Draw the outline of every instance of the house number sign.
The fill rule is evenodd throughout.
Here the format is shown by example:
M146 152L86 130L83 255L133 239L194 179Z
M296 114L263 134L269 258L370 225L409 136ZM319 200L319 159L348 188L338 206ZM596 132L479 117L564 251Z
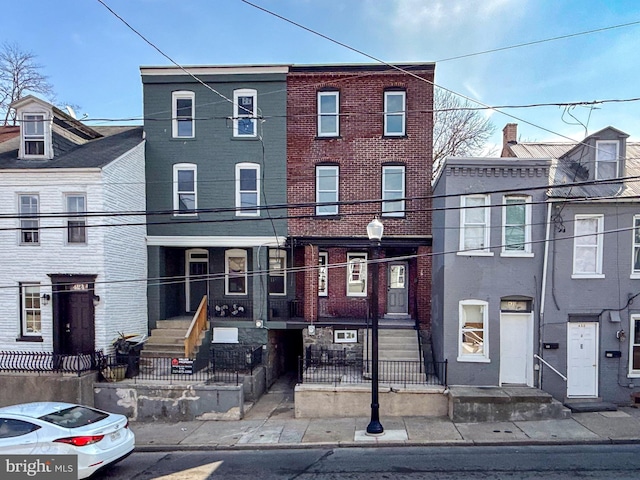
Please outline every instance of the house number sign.
M88 284L84 283L78 283L71 285L71 290L74 291L83 291L88 290Z

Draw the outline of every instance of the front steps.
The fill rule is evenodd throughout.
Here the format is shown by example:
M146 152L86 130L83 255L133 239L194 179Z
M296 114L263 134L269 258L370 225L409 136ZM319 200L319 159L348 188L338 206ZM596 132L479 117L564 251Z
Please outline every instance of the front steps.
M451 386L449 390L448 414L451 420L457 423L466 423L563 419L570 418L571 411L556 400L549 394L538 389L527 387L489 387Z
M181 358L185 357L184 342L184 338L192 321L191 317L184 316L165 320L159 320L156 324L156 328L152 330L151 334L145 343L141 353L142 358L158 357Z
M425 382L424 364L420 356L417 330L411 328L401 329L378 329L378 359L383 363L379 365L379 381L392 384L403 383L419 384ZM367 346L369 359L371 359L371 332L369 329ZM411 363L399 363L401 362L413 362Z

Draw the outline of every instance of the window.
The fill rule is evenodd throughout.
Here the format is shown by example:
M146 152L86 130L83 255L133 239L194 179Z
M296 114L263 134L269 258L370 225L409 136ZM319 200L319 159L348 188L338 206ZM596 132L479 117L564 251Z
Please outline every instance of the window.
M269 294L276 295L286 295L286 251L281 249L269 249Z
M38 202L39 203L38 195L19 195L20 227L20 244L39 244L39 221L37 217L39 212Z
M247 295L247 251L240 249L233 249L225 251L225 294L230 295Z
M634 377L640 377L640 315L630 315L630 333L631 335L629 345L630 350L629 367L629 376Z
M460 335L458 361L485 362L489 362L488 349L488 330L487 314L488 306L487 302L476 300L464 300L459 302L459 315Z
M318 296L328 296L328 252L320 252L319 255L318 278Z
M173 197L173 205L174 215L197 215L197 165L184 163L174 165L173 170L173 188L174 192Z
M20 286L21 308L21 332L23 336L41 336L41 323L40 284L21 283Z
M358 341L357 330L334 330L334 343L357 343Z
M321 205L316 205L316 215L338 215L338 203L339 199L338 192L339 170L339 166L316 166L316 202Z
M234 137L256 137L257 133L256 124L257 126L257 90L249 89L234 90L234 108L233 133Z
M259 205L260 179L259 175L260 167L256 164L246 163L236 164L236 215L241 216L259 216Z
M195 93L188 91L177 91L172 93L172 136L175 138L191 138L195 137Z
M67 243L86 243L86 217L82 214L86 214L86 200L84 195L75 195L71 194L66 196L67 212L69 216L67 223ZM79 214L82 216L75 217L71 216L74 214Z
M619 142L615 141L596 141L596 179L599 180L613 179L618 177L618 150Z
M531 198L527 196L505 196L503 200L503 211L502 248L503 256L513 255L514 256L527 254L531 252Z
M576 215L574 226L574 244L573 277L584 277L599 278L603 277L602 272L602 241L603 219L603 215Z
M23 436L33 432L41 428L40 426L25 421L9 418L0 418L0 439L4 439ZM28 443L23 439L19 439L23 442ZM34 439L31 441L35 441L35 437Z
M633 244L632 275L636 275L640 276L640 216L634 216L633 240Z
M405 107L406 93L403 91L386 91L384 94L384 136L405 136Z
M459 254L467 255L490 254L489 247L489 234L490 230L489 226L489 197L486 195L461 196L461 219L460 248Z
M317 93L318 117L318 137L335 137L339 135L339 91L325 91Z
M25 113L23 116L23 121L22 128L24 144L24 157L40 157L45 155L45 114L29 114Z
M388 200L382 203L382 216L404 216L405 202L404 203L405 191L405 170L404 166L384 166L382 173L382 200Z
M365 297L367 294L367 253L347 253L347 296L360 296Z

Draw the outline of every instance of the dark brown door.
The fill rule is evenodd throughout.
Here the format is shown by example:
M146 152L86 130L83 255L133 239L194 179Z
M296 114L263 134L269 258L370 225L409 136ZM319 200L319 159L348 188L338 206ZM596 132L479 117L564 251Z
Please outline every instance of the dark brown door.
M95 311L93 301L94 294L93 277L69 276L52 276L54 295L54 351L61 354L74 355L82 353L92 353L95 349Z

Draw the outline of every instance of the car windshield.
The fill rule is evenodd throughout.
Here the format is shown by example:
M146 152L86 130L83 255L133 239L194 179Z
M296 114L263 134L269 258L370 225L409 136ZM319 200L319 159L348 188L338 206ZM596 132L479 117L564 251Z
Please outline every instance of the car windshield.
M86 407L80 406L74 406L69 408L42 416L40 419L65 428L75 428L84 426L95 423L108 417L106 413Z

